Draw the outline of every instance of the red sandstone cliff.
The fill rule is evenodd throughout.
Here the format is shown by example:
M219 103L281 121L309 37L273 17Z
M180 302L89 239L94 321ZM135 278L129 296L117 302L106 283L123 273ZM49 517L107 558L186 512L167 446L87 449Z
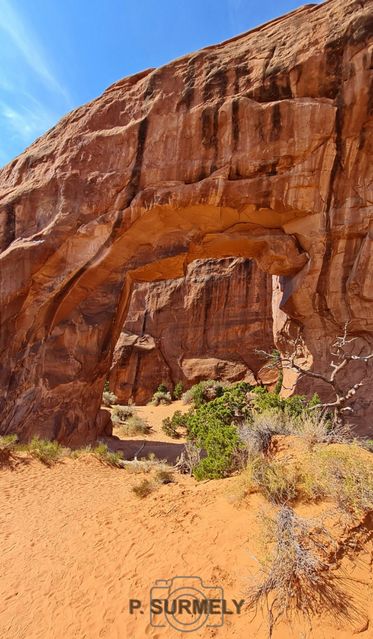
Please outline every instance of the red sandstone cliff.
M321 5L309 5L229 41L184 57L158 69L145 71L116 83L99 98L71 113L0 172L0 395L1 432L17 432L24 438L35 432L73 444L94 438L99 430L96 421L103 385L111 364L113 350L124 323L133 282L180 278L192 260L234 256L254 259L265 272L280 277L274 323L277 343L284 349L287 334L301 333L308 364L324 370L330 362L328 345L347 320L360 348L367 348L373 342L372 281L373 196L372 127L372 0L331 0ZM359 389L356 402L359 419L366 429L371 428L372 366L356 362L356 369L343 377L343 383L365 376L368 383Z
M157 283L137 285L132 295L126 321L115 350L109 385L121 402L126 402L130 399L138 403L145 403L150 400L159 383L165 381L171 389L179 381L183 381L184 389L203 379L220 379L230 381L246 379L254 382L263 362L255 353L255 349L266 349L270 351L274 348L272 325L272 296L271 277L258 269L253 261L239 259L231 260L218 260L196 261L189 265L186 277Z

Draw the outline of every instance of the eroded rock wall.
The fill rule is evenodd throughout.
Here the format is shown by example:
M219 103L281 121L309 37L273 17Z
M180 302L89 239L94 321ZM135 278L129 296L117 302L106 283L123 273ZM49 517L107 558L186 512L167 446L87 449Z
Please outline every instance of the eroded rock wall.
M371 241L373 232L372 91L372 0L330 0L322 5L308 5L225 43L191 54L155 70L151 69L116 83L97 99L71 113L0 172L0 432L16 432L24 439L35 433L72 444L93 440L101 428L97 419L103 387L128 308L133 282L180 278L193 260L236 256L254 260L266 272L279 278L278 304L275 309L276 343L285 350L287 335L301 334L306 364L325 371L330 363L329 343L348 320L359 350L371 348L373 334ZM344 372L342 383L348 386L356 378L367 379L355 397L361 429L371 430L372 394L372 360L369 365L357 361L354 371ZM307 381L304 377L294 388L301 390Z
M196 261L189 265L185 278L154 283L137 285L133 292L126 320L115 350L110 377L110 387L120 401L126 402L130 400L141 404L149 401L160 382L165 382L171 390L178 381L182 382L185 390L202 379L219 379L229 381L245 379L255 382L265 362L255 353L255 349L264 349L270 352L274 349L272 319L272 278L257 267L254 261L237 258L216 260Z

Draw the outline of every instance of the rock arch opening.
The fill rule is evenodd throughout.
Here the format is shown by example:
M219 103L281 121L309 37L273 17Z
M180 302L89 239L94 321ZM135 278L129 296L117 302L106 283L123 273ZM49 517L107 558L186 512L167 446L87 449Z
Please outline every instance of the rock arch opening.
M261 271L253 260L241 258L224 258L222 259L196 260L188 265L185 277L149 283L139 283L134 285L126 319L115 348L110 374L110 388L121 403L133 402L141 405L150 401L161 381L171 390L180 382L185 391L200 380L213 379L233 382L245 379L251 383L261 382L274 384L278 376L263 367L264 361L255 352L255 348L271 352L274 347L272 304L272 276Z
M12 371L12 393L5 405L5 415L10 428L15 429L23 436L35 432L73 444L95 438L101 425L95 420L99 411L103 385L111 365L113 351L125 318L134 282L143 282L177 278L185 274L187 265L197 259L218 258L236 256L255 260L266 272L283 276L289 280L307 264L307 256L293 236L288 235L280 228L267 228L247 220L246 214L232 208L206 204L177 209L168 204L148 209L142 205L129 226L125 216L122 228L113 226L118 236L107 245L103 237L94 257L86 259L85 265L71 275L56 288L56 281L53 277L53 289L40 307L38 297L32 298L33 286L39 291L52 286L48 276L48 269L62 270L61 259L66 265L66 253L55 252L33 279L26 311L22 318L26 324L22 336L27 342L14 344L16 364ZM71 241L80 241L82 250L92 250L89 233Z

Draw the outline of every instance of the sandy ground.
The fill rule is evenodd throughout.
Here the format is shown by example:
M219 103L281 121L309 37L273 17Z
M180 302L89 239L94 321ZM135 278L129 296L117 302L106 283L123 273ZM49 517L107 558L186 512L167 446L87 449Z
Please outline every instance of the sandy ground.
M135 413L143 419L151 426L151 430L145 438L141 435L122 438L120 435L120 429L114 426L113 432L114 438L103 438L111 449L122 452L125 459L142 458L146 458L150 455L154 455L160 460L164 460L170 464L174 464L181 454L184 449L184 438L175 439L168 436L162 431L162 422L166 417L170 417L178 410L184 413L191 407L186 405L181 401L175 401L169 405L160 405L156 407L150 404L145 406L133 406Z
M257 572L263 536L257 514L269 507L258 495L252 495L239 505L235 499L237 478L199 483L189 477L177 475L174 483L161 486L146 498L140 500L130 489L145 476L104 466L90 456L76 459L67 459L48 469L35 459L0 471L0 639L174 639L189 636L195 638L243 639L267 637L267 624L261 612L244 611L241 615L228 615L222 628L204 627L200 630L185 635L168 626L156 628L150 624L149 593L157 580L185 576L199 576L207 587L223 587L227 601L243 598L250 576ZM371 564L367 548L358 555L342 561L343 574L349 577L343 584L353 595L358 614L349 613L350 621L336 614L336 619L316 618L311 626L305 621L279 625L273 635L274 639L345 639L354 637L357 630L364 639L373 639ZM131 598L143 601L143 610L130 615L128 602ZM318 508L302 506L301 511L310 516L317 514Z

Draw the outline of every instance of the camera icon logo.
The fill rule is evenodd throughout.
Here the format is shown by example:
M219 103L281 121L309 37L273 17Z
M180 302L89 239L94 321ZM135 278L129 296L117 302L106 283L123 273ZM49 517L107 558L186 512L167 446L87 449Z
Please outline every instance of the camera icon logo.
M219 627L223 625L224 621L225 602L223 588L214 586L208 586L203 583L200 577L177 576L169 580L157 580L150 591L150 624L155 627L164 627L168 625L181 632L192 632L204 627Z

